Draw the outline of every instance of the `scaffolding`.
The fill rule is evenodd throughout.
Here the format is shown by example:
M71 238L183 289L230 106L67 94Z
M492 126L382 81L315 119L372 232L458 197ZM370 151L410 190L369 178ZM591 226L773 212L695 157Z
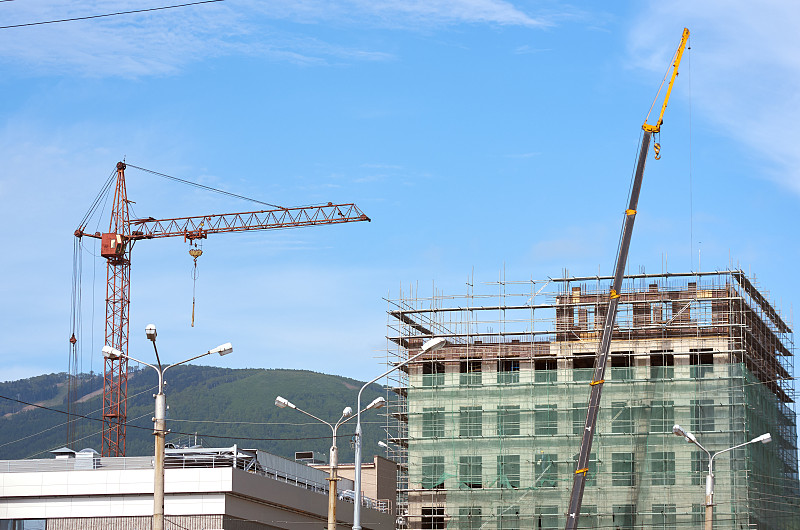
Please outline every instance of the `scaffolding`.
M569 277L565 270L562 278L517 282L502 281L469 287L465 295L436 294L422 298L414 289L388 301L387 365L396 365L418 352L424 340L437 336L448 339L447 347L422 357L394 373L387 427L391 457L398 463L399 516L409 529L456 528L474 529L563 528L595 360L612 277ZM773 443L749 445L715 459L715 528L800 529L795 397L793 378L793 332L761 290L741 271L627 275L621 293L603 399L590 463L580 528L681 528L702 527L706 454L672 434L672 424L681 423L711 452L738 444L770 431Z

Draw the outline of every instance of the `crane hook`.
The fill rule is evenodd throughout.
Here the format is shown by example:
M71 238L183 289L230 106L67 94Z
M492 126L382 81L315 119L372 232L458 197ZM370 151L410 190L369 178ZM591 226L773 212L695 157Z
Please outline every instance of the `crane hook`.
M659 142L654 142L654 156L655 160L660 160L661 156L660 155L660 151L661 147Z

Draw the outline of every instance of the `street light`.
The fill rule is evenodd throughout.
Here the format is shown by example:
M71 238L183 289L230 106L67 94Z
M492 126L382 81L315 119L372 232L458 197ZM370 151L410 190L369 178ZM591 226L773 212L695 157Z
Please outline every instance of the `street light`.
M155 401L154 433L155 437L154 510L152 526L153 530L164 530L164 481L165 437L166 431L165 427L166 405L163 389L164 383L164 373L171 367L181 365L204 356L216 353L223 357L233 351L231 343L226 343L194 357L163 367L156 346L156 329L154 324L148 324L145 329L146 336L153 344L156 356L157 366L144 362L122 352L108 345L103 346L102 351L105 358L113 360L123 357L154 369L158 374L159 379L158 386L158 394L154 395Z
M749 441L714 453L713 455L699 443L694 435L677 424L674 424L672 431L677 436L684 437L688 443L693 443L705 452L709 456L708 471L706 482L705 509L705 530L712 530L713 526L713 502L714 488L713 459L718 455L753 443L760 442L765 444L771 442L771 433L766 433Z
M329 426L332 430L332 444L330 450L329 493L328 520L328 530L336 530L336 513L338 470L337 429L344 423L353 418L353 411L351 407L345 407L339 419L334 425L301 409L283 397L277 396L275 400L275 405L280 408L289 408L294 409L316 420Z
M355 490L354 521L353 530L361 530L361 461L362 431L360 419L360 413L361 395L365 388L394 371L402 367L426 353L435 351L441 348L446 344L446 340L442 337L438 337L429 340L424 343L421 349L417 354L398 364L379 376L364 384L358 393L357 404L359 410L357 416L357 423L355 435L355 469L354 486ZM365 410L371 408L372 404L380 399L383 402L378 406L383 406L386 400L381 397L373 401Z

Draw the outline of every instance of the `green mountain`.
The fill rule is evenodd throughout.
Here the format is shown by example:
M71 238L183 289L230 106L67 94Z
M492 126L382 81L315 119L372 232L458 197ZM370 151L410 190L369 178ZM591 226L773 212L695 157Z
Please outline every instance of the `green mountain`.
M316 451L327 456L331 443L331 429L295 410L277 408L274 404L275 397L281 395L305 411L332 423L338 420L344 407L349 406L355 410L357 393L363 383L344 377L299 370L233 369L189 365L176 367L167 372L165 392L169 409L167 413L168 443L193 444L195 439L205 447L229 447L235 444L245 448L255 448L293 459L295 451ZM67 445L67 415L38 407L28 407L15 401L0 398L0 459L51 458L49 451ZM152 420L154 405L153 395L157 390L157 375L150 368L130 372L128 383L128 403L127 456L151 455L153 451ZM101 451L102 376L80 375L76 413L88 417L76 419L76 450L89 447ZM0 395L66 412L67 376L62 372L0 384ZM371 460L373 454L383 454L376 441L385 439L386 408L362 413L365 460ZM338 429L339 462L353 462L351 439L356 427L355 418ZM362 396L362 407L386 392L378 385L371 385Z

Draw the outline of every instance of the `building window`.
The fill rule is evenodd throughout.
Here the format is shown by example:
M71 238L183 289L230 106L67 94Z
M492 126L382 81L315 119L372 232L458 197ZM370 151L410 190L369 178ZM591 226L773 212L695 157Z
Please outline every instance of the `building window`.
M442 507L422 507L422 524L421 526L423 530L445 530L445 509Z
M674 401L655 400L651 402L650 428L650 432L657 432L661 433L666 432L671 432L672 427L674 424Z
M459 523L458 528L466 530L479 530L482 525L482 510L478 507L459 507Z
M692 470L691 481L693 485L701 485L705 483L704 477L706 476L708 469L708 455L703 451L693 451L692 456Z
M635 505L615 505L612 509L612 514L613 528L621 530L634 530L635 526Z
M573 359L573 366L572 377L573 381L591 381L594 373L594 368L595 356L590 354L584 355L576 355Z
M714 352L713 348L694 348L689 350L690 352L690 377L700 379L704 378L708 376L713 376Z
M633 453L627 452L621 453L612 453L612 486L634 486L635 482L635 466Z
M599 528L598 521L598 510L596 505L582 505L580 517L579 522L579 528Z
M426 408L423 408L422 421L422 438L439 438L444 436L444 408Z
M695 433L702 432L709 432L714 431L715 426L714 409L714 403L713 399L703 399L699 400L690 400L691 416L691 425L690 429Z
M652 527L658 529L667 530L665 529L673 530L677 528L677 521L676 504L654 504L652 507Z
M0 520L0 530L46 530L46 519L6 519L4 520Z
M631 434L633 433L633 429L632 412L631 408L627 402L612 402L611 412L612 416L612 433Z
M520 406L504 406L502 407L498 407L497 414L497 436L516 436L520 434Z
M520 530L520 506L496 507L496 512L498 524L497 525L498 530Z
M674 452L650 452L652 485L675 485L675 456Z
M584 429L587 415L587 405L583 402L573 402L571 413L572 413L572 430L573 434L582 434Z
M534 467L534 488L548 487L548 488L557 486L558 475L557 454L541 453L535 456Z
M459 481L462 488L474 489L478 489L482 488L482 456L461 456L459 460Z
M650 350L650 375L651 379L669 379L674 378L674 359L673 350Z
M423 489L443 489L445 480L444 469L444 456L428 456L426 457L422 457L422 479L421 484Z
M534 361L534 382L538 383L557 382L557 361L554 359L542 359Z
M557 405L553 404L546 405L536 405L534 413L535 427L535 435L556 435L558 431Z
M618 352L611 352L611 371L612 379L616 381L627 381L633 379L632 357L633 351L620 351Z
M558 506L554 505L550 505L546 506L540 506L537 511L535 524L537 529L552 529L550 530L558 529L562 526L559 521L559 515L560 511Z
M497 369L497 384L512 384L519 383L520 369L520 363L518 359L511 360L512 359L500 360L499 359Z
M468 361L462 361L460 364L460 385L468 386L481 385L481 371L482 369L480 360L472 360Z
M700 528L704 524L705 518L705 511L706 507L702 504L692 504L691 521L695 528ZM715 512L715 506L714 509Z
M427 362L423 364L423 386L430 387L440 386L444 385L445 370L444 363L438 362Z
M499 455L497 458L497 476L498 474L497 484L499 488L513 488L515 489L520 487L520 455Z
M461 407L460 410L459 435L462 437L480 437L482 434L482 410L480 406L474 407Z

